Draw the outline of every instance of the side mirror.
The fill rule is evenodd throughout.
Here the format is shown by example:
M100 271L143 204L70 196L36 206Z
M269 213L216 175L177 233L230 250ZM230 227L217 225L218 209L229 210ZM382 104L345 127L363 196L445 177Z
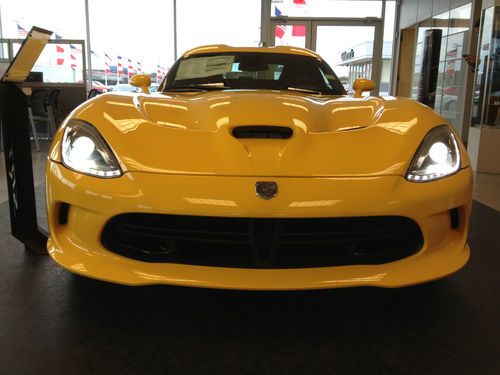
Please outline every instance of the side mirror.
M357 79L356 79L353 85L353 89L355 90L354 97L357 98L361 98L363 92L374 90L376 86L374 81L364 78L359 78Z
M134 75L130 80L130 82L129 82L132 86L141 88L141 89L145 94L149 94L150 93L149 88L151 85L151 79L148 75L144 74L137 74L139 75Z

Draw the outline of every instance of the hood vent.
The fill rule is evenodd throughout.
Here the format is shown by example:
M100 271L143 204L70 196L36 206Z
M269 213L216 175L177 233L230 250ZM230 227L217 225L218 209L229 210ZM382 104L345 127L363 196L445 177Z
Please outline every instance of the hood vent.
M232 129L232 134L235 138L242 139L289 139L293 135L293 131L290 127L272 126L240 126Z

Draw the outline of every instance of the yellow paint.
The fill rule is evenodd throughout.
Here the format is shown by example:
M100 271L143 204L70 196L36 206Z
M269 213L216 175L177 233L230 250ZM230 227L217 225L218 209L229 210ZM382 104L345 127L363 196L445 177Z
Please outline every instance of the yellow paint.
M142 92L146 94L149 94L149 88L151 85L151 79L148 75L144 74L138 74L131 77L130 82L132 86L141 88Z
M355 90L354 98L361 98L363 92L367 92L375 89L376 86L374 81L364 78L360 78L356 79L353 85L353 89Z
M282 53L300 55L312 57L319 59L322 59L318 54L313 51L304 48L285 46L259 47L236 47L220 44L215 45L210 45L198 47L192 49L185 52L182 56L182 58L197 54L206 53L214 53L237 52L248 52L271 53Z
M76 109L70 116L92 123L103 136L117 157L124 172L123 176L113 179L100 179L68 170L60 163L60 146L64 124L54 138L47 167L47 201L50 233L48 252L58 263L74 272L98 279L132 285L167 284L220 288L270 290L327 288L364 285L387 287L399 287L433 280L457 271L468 261L469 249L466 243L472 192L472 174L465 148L460 144L462 159L461 170L455 175L428 183L411 183L404 177L415 152L428 131L447 122L432 110L409 99L351 98L344 96L310 95L298 92L271 90L228 90L221 92L102 95ZM410 257L388 264L297 269L241 269L140 262L111 253L101 246L99 237L105 223L116 214L134 212L235 217L338 217L396 215L412 218L421 228L425 242L420 252ZM293 131L292 138L285 140L234 139L231 132L236 125L260 125L289 126ZM279 195L271 200L259 199L255 193L255 182L274 180L279 184ZM58 208L62 201L70 204L68 224L58 224ZM460 208L460 227L451 230L449 209ZM221 51L231 47L213 45L211 50ZM109 105L110 102L135 105Z

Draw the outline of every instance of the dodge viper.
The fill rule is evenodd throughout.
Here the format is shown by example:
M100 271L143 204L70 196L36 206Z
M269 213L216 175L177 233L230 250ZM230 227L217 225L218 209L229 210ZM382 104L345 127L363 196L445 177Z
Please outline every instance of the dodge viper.
M401 287L439 279L464 267L471 253L467 244L472 188L472 172L464 146L449 124L433 110L410 99L369 96L374 82L364 79L354 82L355 95L348 96L336 75L320 56L310 50L291 47L247 48L212 45L189 50L174 64L155 93L149 93L150 77L138 74L130 83L143 89L140 93L110 92L91 99L75 109L63 123L53 140L47 163L47 205L50 235L47 245L52 259L74 273L102 280L130 285L167 284L201 287L258 290L287 290L362 286Z

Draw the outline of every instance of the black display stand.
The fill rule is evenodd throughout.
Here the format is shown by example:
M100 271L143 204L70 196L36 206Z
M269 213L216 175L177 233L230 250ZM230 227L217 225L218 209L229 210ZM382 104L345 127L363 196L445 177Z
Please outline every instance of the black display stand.
M0 117L2 124L4 147L5 162L9 200L11 229L12 235L24 244L27 249L39 254L47 254L46 246L48 235L44 230L38 227L36 208L29 128L28 108L26 96L15 82L0 82Z
M31 150L27 98L19 86L25 81L52 34L52 31L33 26L9 66L0 80L0 119L2 127L6 173L9 200L11 231L12 235L24 244L26 249L38 254L47 254L47 246L48 233L38 226L36 211L36 205Z

